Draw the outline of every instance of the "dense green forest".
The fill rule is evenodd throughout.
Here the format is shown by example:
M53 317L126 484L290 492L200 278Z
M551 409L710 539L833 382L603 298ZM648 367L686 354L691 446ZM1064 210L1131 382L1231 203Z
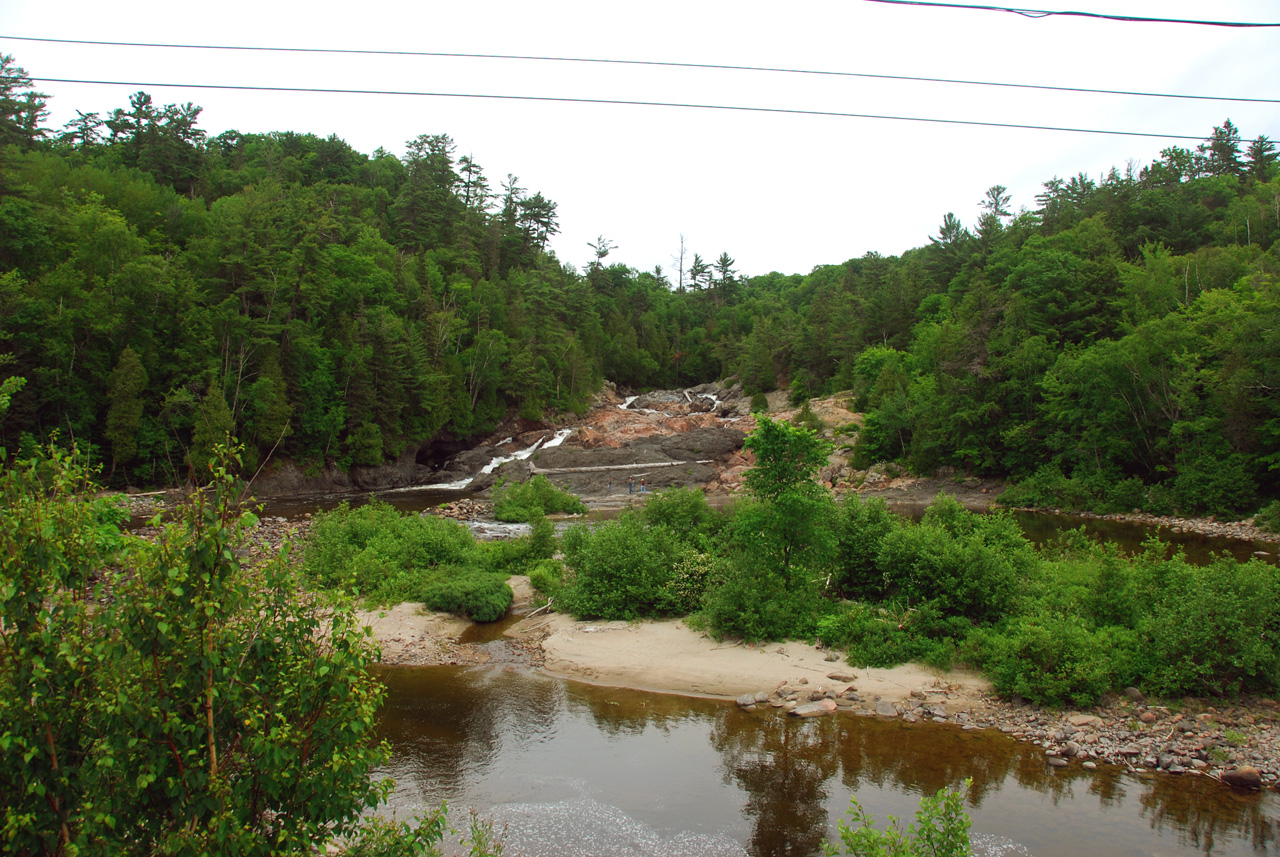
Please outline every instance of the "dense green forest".
M9 449L58 431L103 462L110 482L163 483L187 478L228 430L247 442L247 468L274 454L319 466L382 463L437 439L463 440L485 434L510 412L532 419L583 409L604 378L629 388L672 387L737 375L751 392L787 388L796 398L851 389L866 418L858 453L865 462L896 458L920 473L948 467L1024 480L1024 500L1101 508L1246 514L1280 493L1280 176L1275 145L1263 135L1248 143L1228 120L1195 149L1171 147L1147 166L1046 181L1034 210L1012 211L1004 187L992 186L972 229L948 212L927 244L892 258L873 253L803 274L742 276L727 251L712 259L692 252L671 270L640 271L609 261L611 241L596 241L596 261L579 273L547 251L558 227L556 203L510 176L496 183L444 133L409 140L405 156L358 153L340 139L293 132L205 135L193 104L158 105L142 91L107 116L83 112L61 129L45 127L46 102L12 58L5 57L0 101L0 377L24 377L0 437Z

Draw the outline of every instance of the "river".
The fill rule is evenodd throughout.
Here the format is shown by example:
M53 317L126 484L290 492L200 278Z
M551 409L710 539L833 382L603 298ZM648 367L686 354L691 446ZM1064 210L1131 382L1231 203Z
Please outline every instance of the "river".
M921 795L973 778L967 803L977 853L988 855L1087 855L1266 854L1280 849L1280 799L1273 793L1239 793L1206 778L1049 768L1040 749L992 731L964 731L956 726L881 720L841 714L812 721L783 717L771 709L745 713L731 702L608 689L553 679L510 667L384 668L390 699L381 714L380 734L391 742L394 756L384 772L398 781L389 807L401 817L449 799L454 826L465 825L466 808L474 808L507 828L508 853L527 857L729 855L818 855L855 794L872 815L912 818Z

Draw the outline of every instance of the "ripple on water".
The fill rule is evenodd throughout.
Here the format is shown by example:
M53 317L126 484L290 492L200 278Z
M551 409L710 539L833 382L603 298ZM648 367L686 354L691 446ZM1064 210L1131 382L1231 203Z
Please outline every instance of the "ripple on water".
M551 803L518 803L493 807L492 814L500 826L506 824L506 846L509 851L531 857L598 857L603 854L612 857L746 857L747 853L740 843L725 835L712 835L682 831L666 831L649 826L627 815L617 808L588 797L577 798Z

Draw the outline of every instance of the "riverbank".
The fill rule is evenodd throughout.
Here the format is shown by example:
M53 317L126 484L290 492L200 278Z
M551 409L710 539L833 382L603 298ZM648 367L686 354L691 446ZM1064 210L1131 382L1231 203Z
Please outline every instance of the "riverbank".
M590 623L552 614L523 619L510 631L518 665L542 669L553 675L605 686L730 699L743 697L764 716L814 702L841 715L947 722L961 729L992 729L1043 748L1047 765L1092 767L1107 764L1134 770L1220 777L1232 770L1254 768L1253 782L1275 786L1280 779L1280 706L1270 699L1148 701L1135 691L1084 711L1054 711L995 697L980 676L908 666L887 670L853 670L836 655L799 642L761 646L715 642L677 621L632 623ZM492 662L503 647L463 641L474 626L454 618L420 611L419 605L403 604L390 609L366 611L362 616L383 649L383 662L390 665L477 665ZM241 556L250 562L275 554L283 540L302 541L311 520L263 516ZM526 581L514 577L519 604L527 605L530 597ZM476 509L441 510L472 517Z

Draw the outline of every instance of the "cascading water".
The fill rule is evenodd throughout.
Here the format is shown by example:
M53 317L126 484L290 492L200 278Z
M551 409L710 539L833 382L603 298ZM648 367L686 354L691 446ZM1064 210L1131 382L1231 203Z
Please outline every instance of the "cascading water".
M524 460L540 449L552 448L561 445L573 431L572 427L558 430L551 438L541 438L528 448L516 452L509 455L496 457L483 467L477 474L455 482L432 486L439 489L452 490L463 490L469 487L477 476L491 474L499 467L511 461ZM508 438L498 445L503 445L512 439Z

